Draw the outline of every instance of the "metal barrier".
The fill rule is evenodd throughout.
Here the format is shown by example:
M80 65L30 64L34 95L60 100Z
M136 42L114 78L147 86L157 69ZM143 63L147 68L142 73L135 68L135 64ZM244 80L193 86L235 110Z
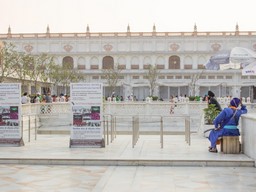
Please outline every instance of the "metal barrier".
M23 140L24 138L24 134L27 130L28 134L27 133L28 138L28 142L30 142L31 138L31 132L33 129L34 127L34 140L38 139L37 138L37 133L38 123L39 119L37 114L31 114L29 115L22 115L21 130ZM27 129L25 128L26 126L27 128Z
M173 114L166 116L160 114L164 113L167 114L165 109L161 111L158 111L160 115L155 115L156 111L153 110L151 105L147 105L147 114L142 115L138 115L134 114L135 112L139 114L143 114L142 112L138 111L136 107L129 107L129 109L133 111L128 111L130 115L114 115L117 114L128 114L118 110L114 113L103 114L103 135L106 146L115 139L117 134L132 134L132 147L134 147L138 141L140 135L144 134L150 134L159 135L160 137L161 149L164 145L164 136L166 135L185 134L185 140L190 146L191 142L190 136L191 128L191 121L195 127L193 120L195 120L194 115L188 114L189 110L181 110L188 113L184 114ZM72 113L70 103L54 103L52 104L34 104L22 105L23 119L22 124L24 131L26 126L28 127L28 141L32 140L31 139L31 127L34 126L36 131L38 127L37 122L39 120L32 121L35 119L39 119L40 117L41 129L43 126L43 121L45 118L47 122L51 121L56 122L56 117L53 117L55 114L62 124L64 120L64 126L70 125L70 119L66 118ZM183 127L183 121L176 118L181 118L185 120L185 124ZM160 110L155 103L153 108ZM35 140L37 135L35 130ZM52 105L49 110L45 109L49 109L49 105ZM60 126L58 123L54 126ZM118 109L122 109L120 105ZM25 121L28 125L24 125ZM176 128L178 131L175 132Z
M163 131L163 117L161 117L160 122L160 138L161 148L163 148L163 141L164 143L163 138L163 134L164 136Z
M139 117L137 116L133 116L132 119L132 126L133 124L132 129L132 148L133 146L133 149L136 144L139 138Z
M103 117L103 133L105 145L109 145L109 134L110 136L110 142L112 143L114 139L115 137L116 139L116 118L114 117L110 114L104 114ZM109 132L109 127L110 129L110 135Z
M129 133L125 132L128 130L130 125L132 129L131 131L132 139L132 147L134 148L139 139L140 136L143 132L143 125L145 126L146 124L146 130L144 130L144 134L148 134L146 133L157 135L159 134L160 138L161 148L163 148L164 144L164 135L174 135L179 134L181 133L185 135L185 141L189 146L191 143L191 139L190 120L190 116L188 115L174 115L168 116L146 115L138 115L134 116L122 115L117 115L112 117L115 118L115 126L116 126L121 129L127 129L123 132L126 134L130 134ZM182 118L184 121L184 130L183 130L179 132L170 130L171 129L168 123L175 119L176 118ZM157 128L157 130L153 130L154 124ZM120 119L120 121L117 120ZM128 121L126 120L129 119ZM179 123L181 122L180 120Z
M190 123L190 118L191 117L187 116L185 118L185 140L190 146L191 142L191 138Z
M190 144L191 146L191 137L190 120L190 116L188 115L172 115L168 116L164 116L162 117L161 115L160 121L161 125L160 123L160 136L161 148L163 148L164 142L163 138L164 134L170 134L173 132L169 131L164 131L163 125L164 123L164 119L168 119L167 118L171 120L173 118L183 118L184 120L184 132L186 144L187 142L189 146Z

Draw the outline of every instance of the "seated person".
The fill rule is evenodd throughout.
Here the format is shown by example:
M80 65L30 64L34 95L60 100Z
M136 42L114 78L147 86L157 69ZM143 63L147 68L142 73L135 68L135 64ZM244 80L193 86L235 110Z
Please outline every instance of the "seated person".
M229 107L223 109L219 114L214 120L213 122L215 127L215 129L211 131L209 135L209 139L211 143L211 145L209 148L209 152L213 152L217 153L216 143L219 137L226 136L239 136L240 134L238 127L237 128L239 121L241 115L247 113L246 105L242 105L241 99L237 98L233 98L230 102L230 103ZM239 105L241 105L241 109L238 109Z

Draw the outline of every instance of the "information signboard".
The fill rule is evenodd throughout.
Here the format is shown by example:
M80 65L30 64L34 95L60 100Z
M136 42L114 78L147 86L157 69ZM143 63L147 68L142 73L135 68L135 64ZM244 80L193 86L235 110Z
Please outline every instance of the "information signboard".
M103 147L104 145L103 135L102 120L102 111L103 85L100 83L72 83L70 86L70 94L72 110L72 122L70 142L70 147Z
M18 146L23 145L23 143L21 131L21 84L17 83L0 83L0 146Z

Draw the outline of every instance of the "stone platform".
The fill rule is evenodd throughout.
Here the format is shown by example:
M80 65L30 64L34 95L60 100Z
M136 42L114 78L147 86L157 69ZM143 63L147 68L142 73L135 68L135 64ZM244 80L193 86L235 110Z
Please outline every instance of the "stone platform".
M137 143L133 149L132 144L132 135L118 135L112 142L104 148L69 148L69 142L70 136L66 135L37 135L37 140L31 137L28 143L24 137L25 146L17 147L1 147L1 152L0 163L5 164L18 164L41 165L88 165L127 166L131 165L152 166L224 166L247 167L254 167L255 165L252 159L243 154L236 154L210 153L208 151L208 147L209 143L207 139L196 134L192 134L191 139L191 145L187 144L183 135L170 135L164 136L163 148L161 148L159 136L147 135L141 135Z
M25 145L20 147L1 147L0 160L0 187L1 191L10 192L19 192L23 191L30 192L48 192L52 191L57 192L73 191L78 192L151 192L159 191L164 192L174 191L183 192L206 192L227 191L238 192L243 191L254 192L256 188L255 180L256 176L255 162L250 158L243 154L235 154L209 153L207 148L209 144L207 139L197 134L192 134L190 147L185 141L183 135L169 135L164 137L164 147L161 148L159 136L149 135L141 135L137 143L133 149L132 144L132 139L131 135L117 135L113 142L108 145L104 148L69 148L69 135L37 135L36 141L32 135L28 143L28 137L24 134L24 139Z

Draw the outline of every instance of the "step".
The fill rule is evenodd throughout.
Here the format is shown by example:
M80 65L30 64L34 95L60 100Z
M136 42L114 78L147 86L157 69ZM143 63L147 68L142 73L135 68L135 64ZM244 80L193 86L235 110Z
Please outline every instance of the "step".
M179 166L202 167L255 167L255 162L252 160L223 160L186 160L182 159L176 160L168 160L154 159L156 160L148 159L75 159L77 158L71 159L67 159L63 158L63 159L57 158L59 159L47 158L0 158L0 164L15 164L38 165L75 165L98 166Z

